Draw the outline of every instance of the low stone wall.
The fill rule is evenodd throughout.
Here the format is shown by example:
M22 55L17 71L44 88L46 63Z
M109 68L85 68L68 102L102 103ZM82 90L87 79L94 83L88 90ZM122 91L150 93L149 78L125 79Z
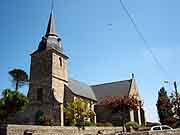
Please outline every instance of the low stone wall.
M1 126L0 129L3 132L1 133L0 131L0 135L24 135L25 130L26 131L33 132L33 134L31 135L96 135L99 130L104 130L104 133L107 134L111 134L117 132L122 131L122 128L120 127L85 127L85 130L80 130L79 132L78 128L74 127L66 127L52 126L54 127L48 126L40 126L22 125L8 125L6 126ZM3 133L6 132L6 134Z
M9 125L5 126L0 126L0 135L24 135L25 131L28 131L34 133L31 135L97 135L97 133L99 130L103 130L105 135L114 135L114 133L121 131L122 131L122 128L120 127L85 127L85 130L80 130L80 131L75 127L60 127L52 126L54 127L46 126L40 126L22 125ZM176 129L178 130L161 131L155 132L147 132L149 131L143 132L135 132L127 134L129 135L180 135L180 129ZM29 135L31 134L26 134Z

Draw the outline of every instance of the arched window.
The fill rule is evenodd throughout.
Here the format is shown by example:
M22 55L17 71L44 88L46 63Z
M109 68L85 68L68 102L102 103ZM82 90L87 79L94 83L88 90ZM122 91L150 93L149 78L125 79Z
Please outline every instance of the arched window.
M60 66L62 66L62 62L63 64L62 59L61 57L60 57L59 56Z

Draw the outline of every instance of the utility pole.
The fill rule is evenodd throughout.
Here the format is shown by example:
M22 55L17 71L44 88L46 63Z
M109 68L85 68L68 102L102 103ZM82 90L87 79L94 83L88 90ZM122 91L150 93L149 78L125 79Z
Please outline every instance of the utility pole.
M177 110L178 120L180 120L180 105L178 93L177 87L177 83L178 82L174 81L175 95L176 96Z
M176 97L177 99L178 97L177 84L175 80L174 82L174 85Z

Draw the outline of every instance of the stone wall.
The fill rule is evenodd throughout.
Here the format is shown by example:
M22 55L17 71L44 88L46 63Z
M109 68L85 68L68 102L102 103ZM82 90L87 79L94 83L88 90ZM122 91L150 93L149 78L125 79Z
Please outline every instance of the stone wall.
M122 128L120 127L85 127L85 129L84 131L82 130L79 131L76 127L68 127L52 126L54 127L46 126L40 126L22 125L10 125L6 126L0 126L0 135L24 135L24 132L27 131L34 133L31 135L73 135L96 135L99 130L104 130L104 135L114 135L114 133L121 131L122 131ZM179 129L177 130L162 131L154 132L136 132L130 133L127 135L180 135L180 131Z
M120 127L85 127L85 130L80 130L79 132L78 128L74 127L68 127L52 126L54 127L46 126L40 126L22 125L10 125L6 126L0 126L0 131L2 131L2 134L0 134L1 135L24 135L24 132L27 131L33 132L33 134L31 135L73 135L96 135L99 130L104 130L104 133L109 134L114 133L120 131L122 131L122 128ZM8 134L4 134L5 130L7 133Z

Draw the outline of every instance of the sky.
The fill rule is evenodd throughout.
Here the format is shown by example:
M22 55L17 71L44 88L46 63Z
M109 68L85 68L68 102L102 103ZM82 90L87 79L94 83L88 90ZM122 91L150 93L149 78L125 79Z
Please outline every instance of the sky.
M158 117L156 109L156 103L159 89L163 86L167 89L168 93L171 93L173 89L172 81L176 80L178 85L180 84L179 77L180 61L179 63L180 41L180 23L179 10L180 0L171 1L167 0L151 0L147 1L141 0L123 0L124 4L128 7L130 13L135 20L140 30L143 34L155 56L157 57L160 63L166 71L164 73L155 62L151 54L147 49L142 40L136 32L131 22L125 13L118 0L55 0L54 8L54 12L56 23L57 32L62 40L64 51L70 58L68 68L69 78L77 79L88 84L95 84L130 79L133 72L139 89L140 95L144 102L144 106L146 113L146 117L147 121L158 121ZM30 54L37 49L40 40L45 33L50 12L51 4L51 0L33 0L29 1L19 0L2 0L0 6L0 61L0 91L6 88L13 88L8 71L14 68L19 68L24 69L28 74L30 67ZM27 93L29 87L22 87L21 90L23 93ZM168 84L162 83L167 79L170 83Z

